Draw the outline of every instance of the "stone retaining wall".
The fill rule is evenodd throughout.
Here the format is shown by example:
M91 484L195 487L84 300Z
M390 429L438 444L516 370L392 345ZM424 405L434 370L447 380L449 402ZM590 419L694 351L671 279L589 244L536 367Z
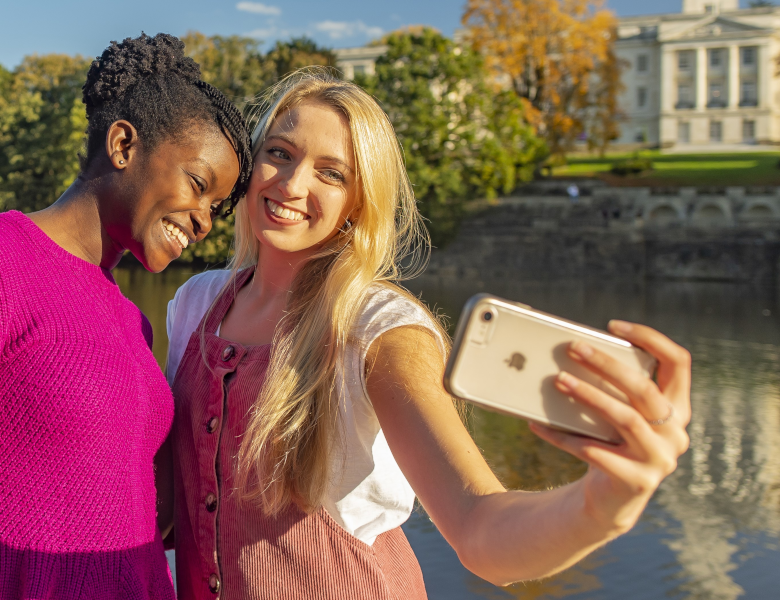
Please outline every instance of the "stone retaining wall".
M764 284L777 282L780 253L780 194L773 189L753 195L743 188L728 188L722 193L709 193L684 188L673 194L653 194L648 188L596 188L589 194L576 198L542 195L503 198L492 204L485 204L464 222L457 238L443 250L434 250L428 273L472 277L507 275L537 280L556 279L560 277L717 280L751 282Z

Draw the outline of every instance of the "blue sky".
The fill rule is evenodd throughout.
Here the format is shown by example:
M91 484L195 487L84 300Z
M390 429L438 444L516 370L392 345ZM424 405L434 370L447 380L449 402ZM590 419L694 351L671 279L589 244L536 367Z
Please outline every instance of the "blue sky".
M360 46L382 33L409 24L430 24L450 36L459 25L465 0L328 0L267 0L260 2L229 0L133 0L122 2L115 0L1 0L0 5L0 64L12 69L27 54L63 53L96 56L112 40L138 35L142 30L150 34L165 32L180 36L193 29L209 35L249 34L266 42L306 35L329 47ZM621 16L648 13L679 12L683 0L607 0L607 6Z

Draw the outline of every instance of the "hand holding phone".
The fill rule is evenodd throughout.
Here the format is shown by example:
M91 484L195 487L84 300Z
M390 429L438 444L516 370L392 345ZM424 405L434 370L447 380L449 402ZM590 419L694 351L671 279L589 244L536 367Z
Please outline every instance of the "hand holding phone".
M449 393L490 410L516 416L570 432L614 443L621 442L621 437L612 425L591 408L580 404L557 389L554 381L560 371L565 371L625 402L627 398L621 391L570 358L566 350L571 342L582 341L623 363L627 367L651 377L656 368L656 359L648 353L624 340L607 333L487 294L479 294L468 301L459 321L452 352L445 371L444 384Z

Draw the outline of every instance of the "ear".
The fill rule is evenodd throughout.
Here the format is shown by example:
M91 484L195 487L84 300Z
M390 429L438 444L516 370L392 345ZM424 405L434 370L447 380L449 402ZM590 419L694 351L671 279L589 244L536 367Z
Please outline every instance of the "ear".
M129 122L125 120L120 120L111 124L106 135L106 153L109 160L116 169L124 169L137 155L140 143L138 133L135 127Z

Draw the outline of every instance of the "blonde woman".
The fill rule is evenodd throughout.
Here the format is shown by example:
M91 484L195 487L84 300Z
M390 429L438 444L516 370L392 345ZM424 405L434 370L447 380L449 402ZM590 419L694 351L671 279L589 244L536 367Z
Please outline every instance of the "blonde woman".
M617 447L535 426L537 435L591 464L588 473L575 483L542 494L505 490L483 460L440 381L448 346L446 334L423 305L396 284L401 259L425 246L425 237L393 128L376 102L358 87L309 70L283 81L273 92L253 137L254 170L245 202L238 205L235 250L231 270L206 272L185 283L169 306L169 376L177 406L172 440L176 458L175 531L179 598L401 598L408 600L426 597L420 569L401 529L417 497L466 567L496 585L542 577L560 571L633 526L652 494L688 445L685 427L689 419L689 354L661 334L643 326L614 322L612 331L647 349L659 359L658 385L585 346L571 347L572 356L628 393L631 407L562 372L557 385L579 401L597 409L620 430L626 442Z

